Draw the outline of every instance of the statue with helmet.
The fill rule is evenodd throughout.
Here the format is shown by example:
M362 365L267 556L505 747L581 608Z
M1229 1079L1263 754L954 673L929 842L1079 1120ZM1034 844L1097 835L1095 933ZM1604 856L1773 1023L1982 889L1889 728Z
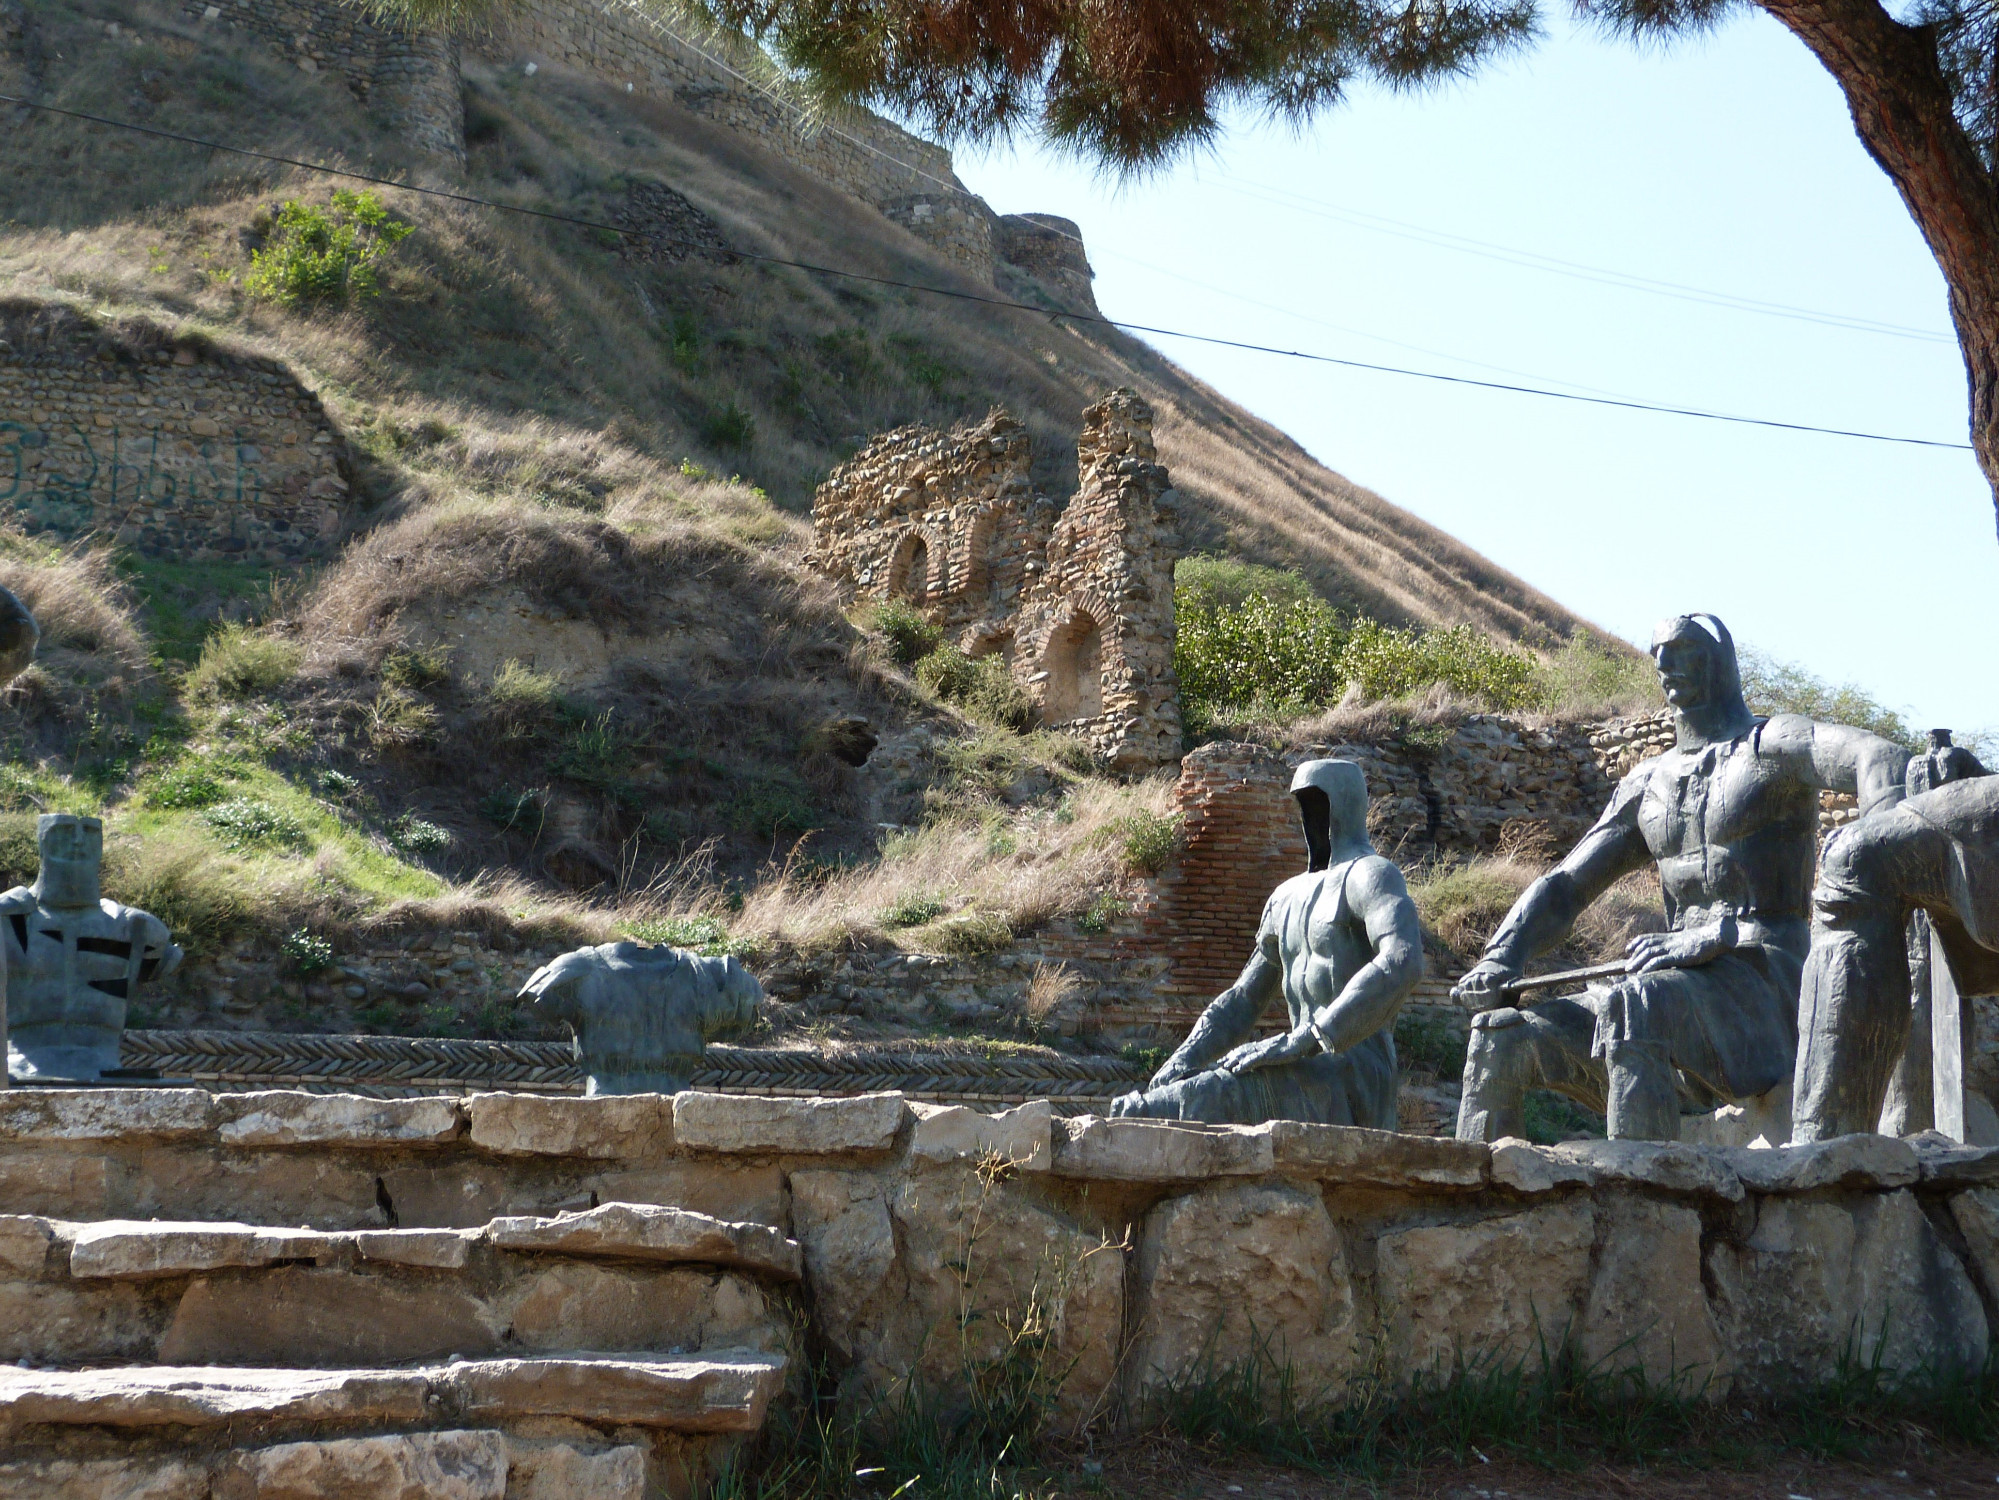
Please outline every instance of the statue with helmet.
M1281 883L1265 905L1251 957L1235 984L1209 1004L1186 1040L1155 1074L1147 1088L1114 1101L1113 1116L1246 1124L1281 1119L1392 1130L1397 1127L1398 1066L1391 1030L1402 1003L1424 973L1420 919L1397 866L1375 852L1367 832L1368 795L1363 771L1350 761L1321 759L1299 765L1293 781L1308 852L1308 871ZM1253 1040L1258 1021L1280 995L1288 1011L1289 1028L1264 1040Z
M1675 746L1625 775L1602 816L1564 860L1525 891L1454 994L1483 1008L1472 1023L1457 1134L1484 1141L1524 1134L1523 1103L1529 1089L1550 1089L1604 1113L1612 1138L1677 1140L1680 1116L1767 1096L1791 1080L1797 1059L1799 990L1812 937L1811 902L1820 791L1854 793L1865 816L1902 799L1906 750L1868 731L1792 715L1756 719L1744 703L1734 644L1722 621L1706 614L1677 616L1658 627L1650 650L1674 720ZM1669 930L1634 938L1616 974L1579 994L1514 1005L1530 987L1526 964L1566 940L1582 911L1616 881L1650 864L1658 870Z

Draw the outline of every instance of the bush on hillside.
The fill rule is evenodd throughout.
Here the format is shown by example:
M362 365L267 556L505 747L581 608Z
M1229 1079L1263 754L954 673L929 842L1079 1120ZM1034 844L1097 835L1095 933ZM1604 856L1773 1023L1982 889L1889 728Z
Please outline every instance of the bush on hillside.
M1563 646L1536 663L1533 674L1535 706L1568 719L1593 719L1647 713L1664 706L1655 671L1649 659L1629 650L1620 650L1580 628Z
M1031 726L1035 713L1033 702L1012 677L1003 659L995 654L974 658L948 645L935 650L915 664L918 681L937 696L961 707L974 717L1023 733Z
M1248 563L1238 559L1210 554L1198 554L1180 559L1174 570L1176 606L1182 609L1238 608L1251 597L1261 597L1278 606L1315 601L1317 597L1309 582L1299 573Z
M233 623L224 626L204 642L199 659L189 673L185 684L190 693L241 699L276 690L292 680L302 664L303 652L290 642Z
M292 199L282 203L272 221L266 245L253 253L244 286L254 294L291 304L342 300L350 294L373 295L378 289L377 265L385 255L412 232L414 226L392 218L375 193L338 189L333 194L330 209Z
M866 625L886 640L892 658L899 666L911 667L943 645L944 634L941 628L929 622L920 612L902 600L890 599L875 607Z

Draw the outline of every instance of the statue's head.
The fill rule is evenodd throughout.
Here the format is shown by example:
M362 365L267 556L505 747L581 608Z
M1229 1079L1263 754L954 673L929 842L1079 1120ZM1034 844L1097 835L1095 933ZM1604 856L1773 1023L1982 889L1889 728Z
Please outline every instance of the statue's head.
M1725 625L1714 615L1702 613L1678 616L1663 622L1655 629L1651 651L1664 696L1684 725L1691 724L1703 739L1728 738L1748 732L1755 722L1744 701L1735 645Z
M103 826L100 818L68 814L44 814L39 818L37 828L40 870L32 888L39 901L52 908L95 907L100 899L100 875L103 845Z
M1367 829L1368 800L1365 776L1358 764L1345 760L1321 759L1304 762L1295 771L1291 790L1298 802L1309 856L1308 871L1316 872L1329 868L1333 863L1373 852Z

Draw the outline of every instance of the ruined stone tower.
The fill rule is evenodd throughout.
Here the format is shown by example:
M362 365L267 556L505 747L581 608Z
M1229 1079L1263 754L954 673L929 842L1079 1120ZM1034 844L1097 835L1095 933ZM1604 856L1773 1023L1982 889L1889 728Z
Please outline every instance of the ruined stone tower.
M970 656L1000 655L1037 705L1043 724L1083 736L1109 764L1134 770L1178 762L1181 728L1173 655L1173 498L1165 471L1155 460L1151 409L1131 391L1120 389L1086 410L1078 450L1079 486L1066 508L1035 491L1030 480L1031 438L1021 423L997 408L981 423L946 434L914 425L883 434L830 476L814 498L814 562L854 600L907 599Z

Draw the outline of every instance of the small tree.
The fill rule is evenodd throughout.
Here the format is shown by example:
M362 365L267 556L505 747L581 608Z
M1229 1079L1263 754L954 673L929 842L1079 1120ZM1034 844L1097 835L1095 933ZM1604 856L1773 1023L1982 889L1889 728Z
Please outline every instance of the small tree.
M370 295L378 289L376 265L384 255L413 231L413 226L393 218L374 193L336 189L329 208L289 199L277 209L264 247L253 252L245 283L250 292L288 303L342 300L350 294Z

